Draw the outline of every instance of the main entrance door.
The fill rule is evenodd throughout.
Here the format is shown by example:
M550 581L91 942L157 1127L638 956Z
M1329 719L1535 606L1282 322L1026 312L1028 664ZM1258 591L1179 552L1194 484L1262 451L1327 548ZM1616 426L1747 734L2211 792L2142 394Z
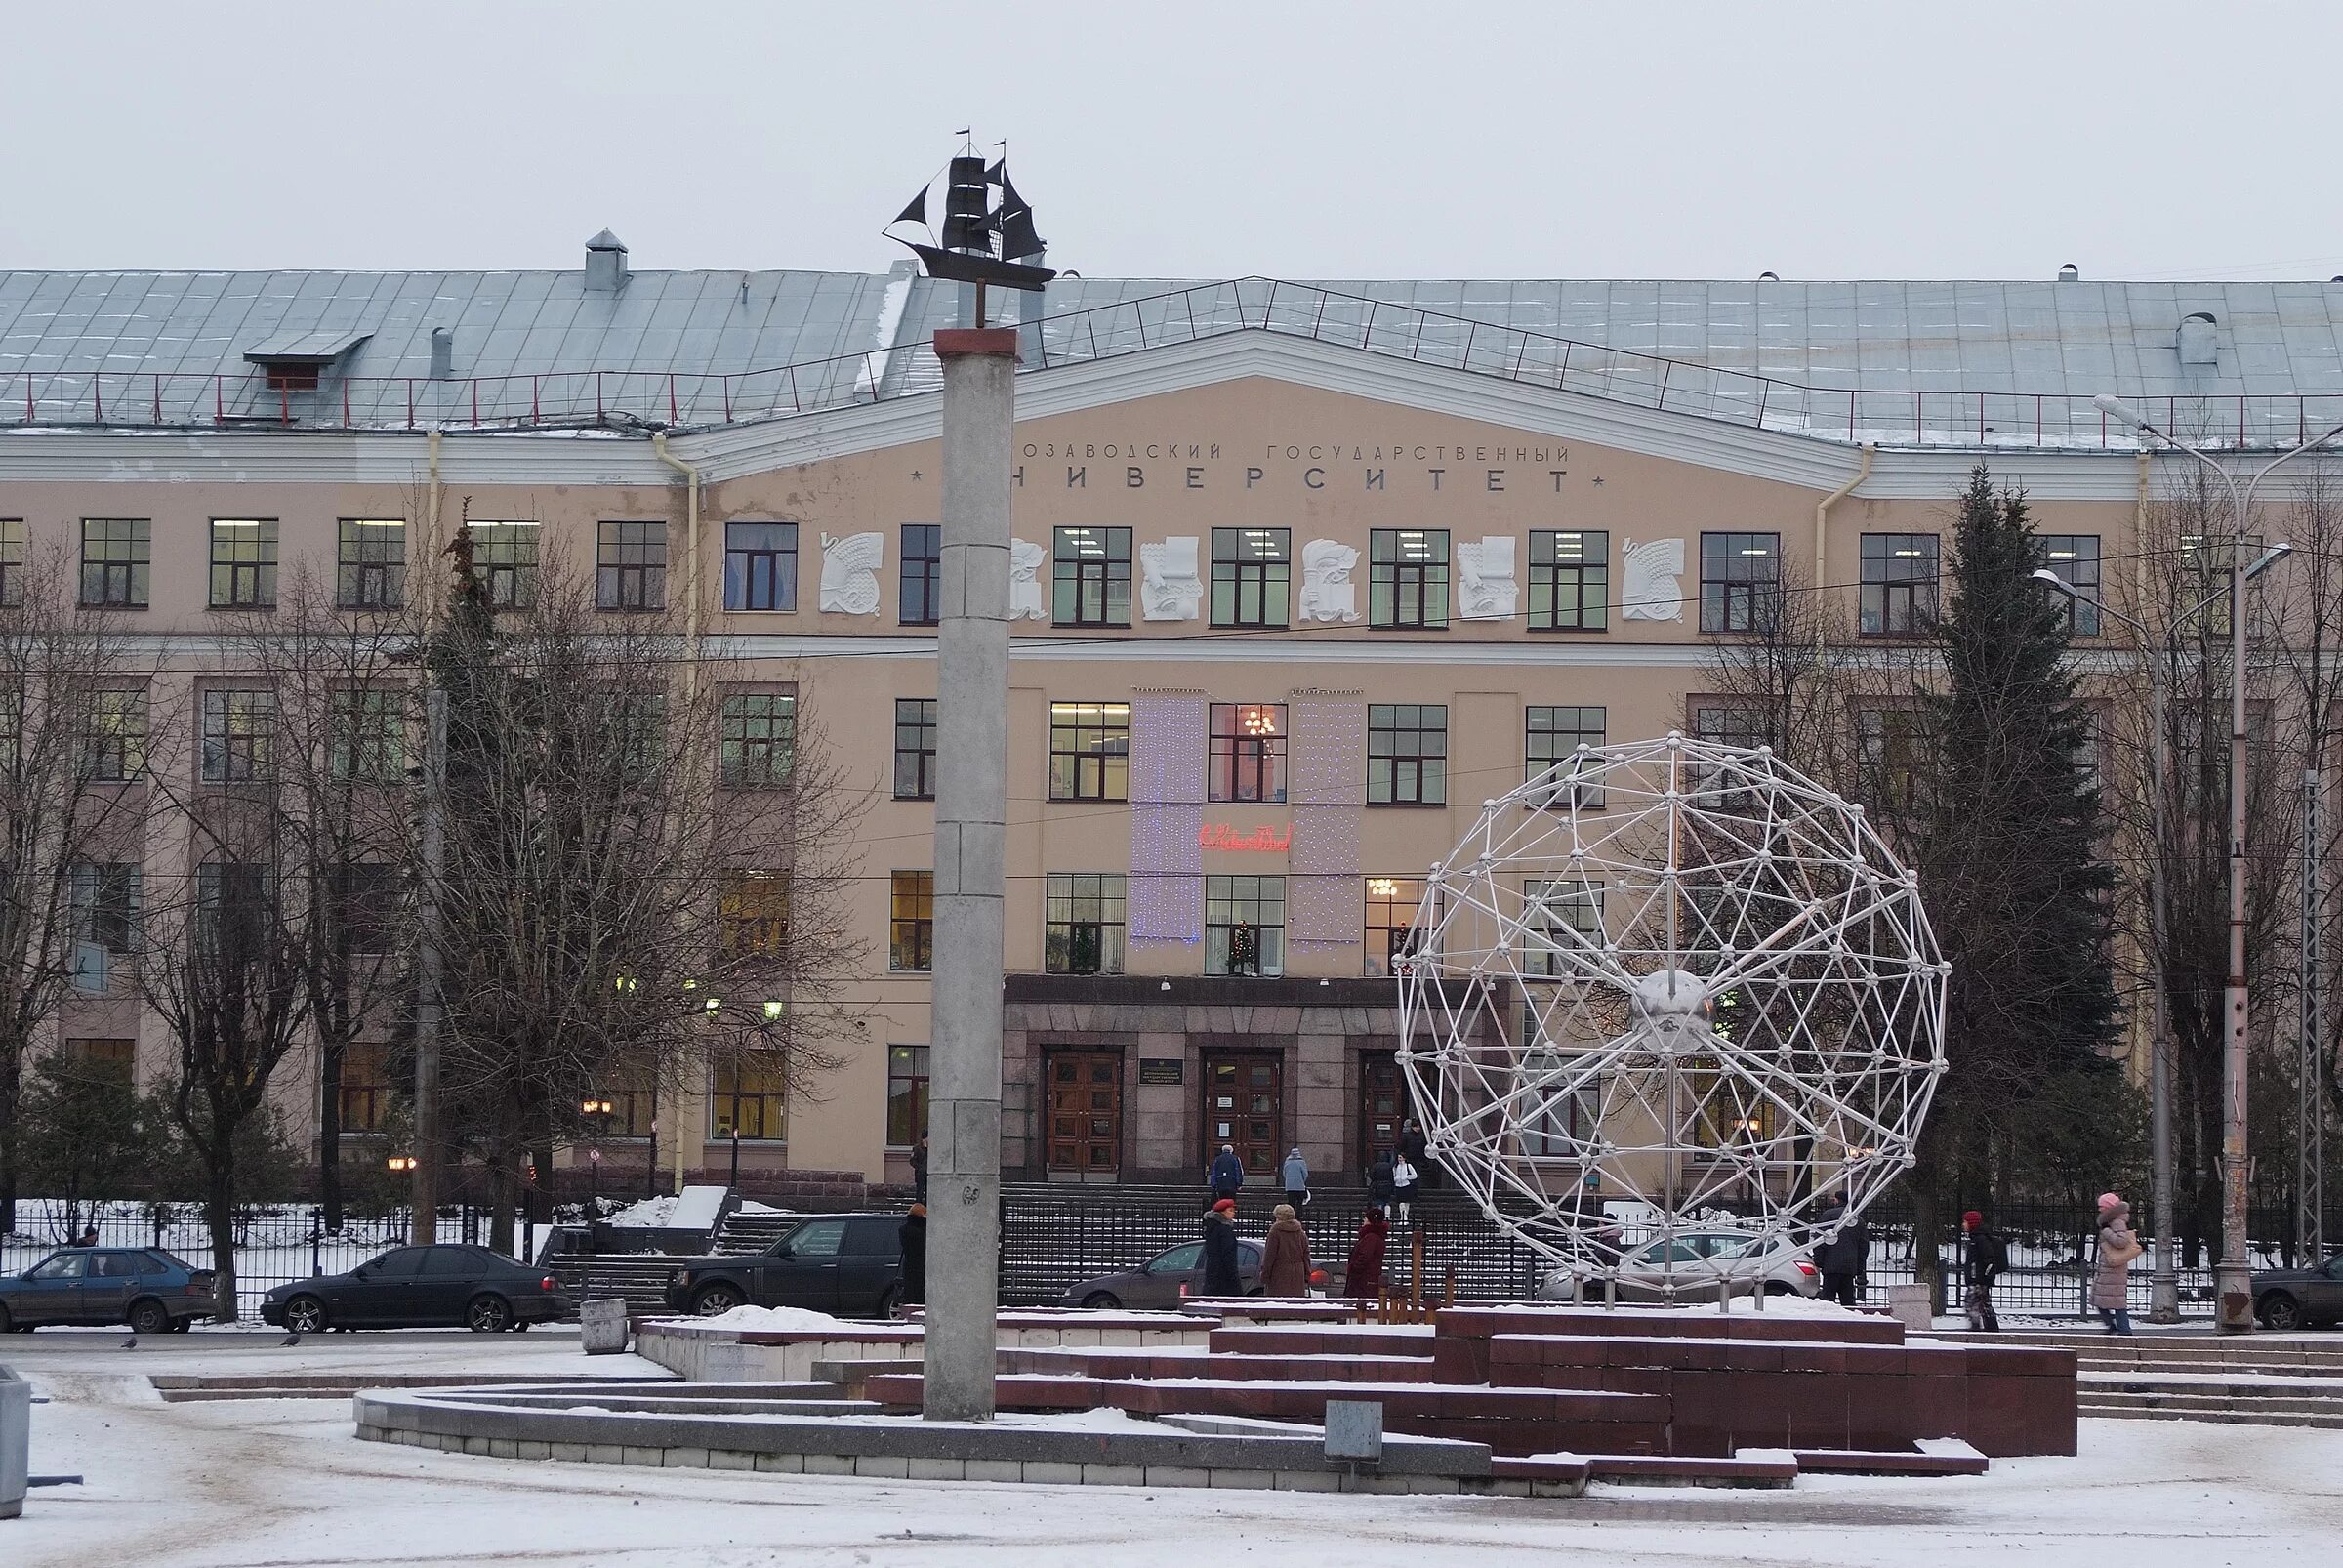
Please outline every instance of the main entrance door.
M1224 1144L1234 1146L1250 1181L1275 1182L1283 1158L1282 1058L1273 1054L1211 1053L1203 1057L1205 1148L1198 1167L1200 1174Z
M1112 1052L1059 1051L1048 1052L1047 1175L1053 1180L1112 1181L1118 1176L1122 1143L1122 1056Z
M1357 1172L1363 1180L1378 1153L1394 1151L1407 1111L1408 1097L1404 1078L1392 1052L1362 1052L1359 1060L1359 1096L1357 1108Z

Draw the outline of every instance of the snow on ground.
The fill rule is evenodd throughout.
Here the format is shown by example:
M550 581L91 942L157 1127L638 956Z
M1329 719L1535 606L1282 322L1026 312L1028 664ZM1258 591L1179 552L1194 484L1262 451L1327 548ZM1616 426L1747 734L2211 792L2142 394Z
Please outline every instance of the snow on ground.
M841 1338L856 1338L873 1327L869 1322L856 1323L829 1314L804 1308L741 1305L719 1315L689 1320L696 1327L724 1330L802 1333L835 1333Z
M2050 1567L2256 1568L2275 1560L2323 1561L2343 1524L2343 1431L2086 1419L2081 1458L2003 1461L1979 1479L1808 1478L1782 1494L1602 1488L1584 1501L1357 1497L1142 1488L1061 1488L782 1476L493 1460L356 1442L345 1400L161 1404L143 1376L155 1371L447 1371L452 1382L484 1370L649 1374L634 1357L583 1358L573 1339L427 1335L332 1335L288 1351L199 1332L157 1351L117 1352L113 1336L45 1333L8 1343L9 1360L52 1401L33 1409L33 1471L84 1473L84 1486L35 1490L22 1520L0 1523L0 1559L13 1568L77 1568L119 1561L165 1568L526 1564L528 1568L728 1568L784 1562L825 1568L1192 1568L1199 1564L1354 1568L1363 1561L1404 1561L1414 1568L1643 1562L1807 1567L1816 1562L1891 1562L1902 1568Z

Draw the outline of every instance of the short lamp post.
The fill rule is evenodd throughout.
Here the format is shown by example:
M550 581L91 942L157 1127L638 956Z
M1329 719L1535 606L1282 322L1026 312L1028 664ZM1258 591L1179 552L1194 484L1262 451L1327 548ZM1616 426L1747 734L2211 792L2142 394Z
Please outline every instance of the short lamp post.
M386 1171L394 1176L412 1176L418 1167L418 1160L411 1154L392 1154L386 1157L385 1164ZM321 1259L318 1255L316 1243L318 1239L313 1237L313 1276L321 1272Z
M580 1105L581 1114L594 1127L595 1138L589 1150L589 1162L592 1169L590 1224L599 1219L599 1174L601 1159L600 1141L606 1136L609 1120L614 1112L614 1103L606 1098L585 1098Z

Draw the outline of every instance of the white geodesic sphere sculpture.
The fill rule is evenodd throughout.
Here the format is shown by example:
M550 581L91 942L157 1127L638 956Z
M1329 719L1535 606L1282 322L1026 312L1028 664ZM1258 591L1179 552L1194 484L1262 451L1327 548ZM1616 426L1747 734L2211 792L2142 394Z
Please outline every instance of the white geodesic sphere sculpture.
M1491 803L1450 858L1429 873L1405 953L1396 959L1402 1064L1434 1161L1529 1247L1584 1283L1619 1277L1671 1290L1753 1271L1834 1231L1832 1204L1857 1214L1908 1166L1942 1065L1946 974L1916 886L1861 810L1770 754L1669 734L1665 739L1580 749L1539 778ZM1749 1234L1746 1247L1695 1238L1721 1230Z

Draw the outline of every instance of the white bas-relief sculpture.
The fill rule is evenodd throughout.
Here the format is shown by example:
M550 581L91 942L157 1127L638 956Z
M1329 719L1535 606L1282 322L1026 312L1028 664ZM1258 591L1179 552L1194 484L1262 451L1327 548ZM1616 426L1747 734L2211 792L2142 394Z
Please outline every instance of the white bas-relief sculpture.
M1019 539L1011 539L1010 544L1010 569L1008 616L1011 621L1019 619L1044 620L1048 618L1048 608L1039 575L1045 561L1045 552L1041 546Z
M1686 541L1681 537L1650 540L1640 544L1624 539L1622 552L1623 575L1620 596L1621 618L1654 621L1682 621L1684 598L1678 580L1685 570Z
M876 531L845 535L821 534L823 552L819 597L820 607L823 612L855 615L875 615L882 599L878 572L884 561L884 535Z
M1510 536L1489 536L1476 543L1461 542L1455 548L1459 573L1457 600L1459 618L1467 620L1509 619L1517 612L1518 589L1515 573L1516 540Z
M1305 543L1301 557L1303 579L1297 607L1300 620L1323 622L1356 622L1360 617L1356 605L1356 586L1351 577L1361 555L1358 550L1334 540L1319 539Z
M1141 592L1142 616L1147 621L1198 620L1205 590L1199 576L1199 541L1197 537L1173 537L1140 546L1142 575Z

